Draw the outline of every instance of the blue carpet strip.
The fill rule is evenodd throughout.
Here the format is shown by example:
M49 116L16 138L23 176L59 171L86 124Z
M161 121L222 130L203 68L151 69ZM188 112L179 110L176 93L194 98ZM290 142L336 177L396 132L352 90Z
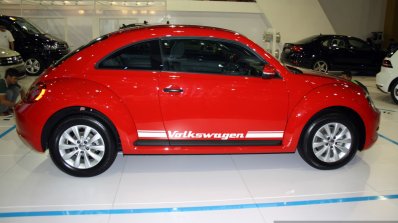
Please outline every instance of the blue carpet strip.
M16 128L16 125L14 125L2 133L0 135L0 140L2 138L12 131Z
M0 212L0 218L9 218L32 217L66 216L98 215L109 215L132 214L143 214L166 213L196 212L213 211L235 210L261 208L271 208L284 207L313 205L332 204L361 202L378 201L384 201L398 199L398 194L391 194L393 195L371 196L350 197L342 198L321 199L313 200L292 201L280 202L276 202L252 204L219 205L217 206L203 206L164 208L154 208L132 209L114 209L92 210L76 210L54 211L19 212Z

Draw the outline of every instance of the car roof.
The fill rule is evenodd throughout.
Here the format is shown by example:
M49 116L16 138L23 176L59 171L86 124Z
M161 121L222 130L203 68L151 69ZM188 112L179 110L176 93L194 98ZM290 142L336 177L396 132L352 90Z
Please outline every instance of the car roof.
M0 18L7 19L15 18L18 19L22 19L22 17L14 16L0 15Z
M132 32L143 31L149 31L161 33L165 35L159 34L159 36L169 36L170 32L177 34L174 36L181 36L181 33L184 33L185 36L206 36L207 33L224 35L232 37L233 36L244 36L237 32L230 30L222 28L208 26L196 25L189 25L181 24L175 25L166 24L162 25L154 25L140 26L123 29L114 32L109 34L109 36L118 35L122 35L126 33ZM212 35L208 37L213 37Z

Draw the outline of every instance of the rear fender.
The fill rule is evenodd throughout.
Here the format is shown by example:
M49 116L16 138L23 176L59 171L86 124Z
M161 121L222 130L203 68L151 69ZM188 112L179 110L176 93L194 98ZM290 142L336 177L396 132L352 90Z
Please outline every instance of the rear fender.
M45 112L52 113L45 126L42 132L42 144L43 148L46 148L48 138L51 133L53 128L63 119L72 115L78 115L82 114L96 116L96 115L104 121L109 120L108 126L115 131L114 135L119 138L123 152L133 149L133 143L138 137L134 121L128 110L119 97L106 87L91 81L83 80L84 79L76 81L71 78L61 78L63 79L46 80L47 92L45 97L38 102L43 103L47 103L51 104L51 110ZM69 98L60 98L60 95L64 95ZM62 94L63 92L68 92L68 94ZM75 85L80 82L79 86Z

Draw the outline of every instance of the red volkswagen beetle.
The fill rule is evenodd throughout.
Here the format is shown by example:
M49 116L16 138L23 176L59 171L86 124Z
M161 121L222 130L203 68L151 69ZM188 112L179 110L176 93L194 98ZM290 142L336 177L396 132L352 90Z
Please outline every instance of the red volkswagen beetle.
M305 74L290 71L260 47L239 33L213 27L164 25L142 27L123 30L103 36L72 52L50 68L33 83L27 95L15 108L18 134L37 151L43 152L48 149L54 163L63 171L74 176L95 176L105 171L113 162L119 148L126 154L221 154L244 153L291 153L297 150L307 163L318 169L333 169L341 167L350 161L357 151L369 148L376 140L380 113L374 106L368 94L360 87L353 83L333 77Z

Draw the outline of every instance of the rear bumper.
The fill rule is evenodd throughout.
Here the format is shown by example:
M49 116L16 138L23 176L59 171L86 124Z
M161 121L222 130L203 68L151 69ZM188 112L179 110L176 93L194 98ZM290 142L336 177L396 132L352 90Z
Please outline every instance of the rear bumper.
M41 143L41 137L42 129L44 118L35 112L32 108L36 104L30 104L20 101L15 107L16 129L17 132L22 141L30 147L39 152L44 152L44 148L42 148Z
M376 84L377 88L383 92L388 93L389 91L389 87L394 79L397 78L398 78L398 73L394 72L394 69L390 68L382 67L379 73L377 73L376 78Z
M288 65L305 68L310 69L312 69L312 63L313 63L311 59L307 59L296 55L289 55L282 53L281 58L281 62Z

